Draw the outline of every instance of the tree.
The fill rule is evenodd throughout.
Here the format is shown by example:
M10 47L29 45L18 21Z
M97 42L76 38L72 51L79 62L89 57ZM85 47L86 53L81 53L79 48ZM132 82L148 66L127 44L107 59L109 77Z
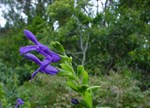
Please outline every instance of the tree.
M9 8L8 9L7 11L3 11L4 15L3 15L6 20L8 25L14 27L19 28L25 24L29 24L31 23L33 18L36 16L38 16L46 20L47 20L46 7L48 5L53 2L51 1L53 0L38 0L34 1L30 0L7 0L5 1L1 0L0 3L1 3Z
M66 0L62 1L56 0L55 2L48 6L48 13L50 17L52 22L58 21L59 24L58 33L60 41L70 50L71 48L74 53L67 52L69 53L77 59L77 62L79 62L83 65L87 64L86 63L86 56L89 44L90 33L90 26L89 24L91 20L90 12L87 11L86 6L90 6L90 4L88 2L89 0L75 2L74 0Z

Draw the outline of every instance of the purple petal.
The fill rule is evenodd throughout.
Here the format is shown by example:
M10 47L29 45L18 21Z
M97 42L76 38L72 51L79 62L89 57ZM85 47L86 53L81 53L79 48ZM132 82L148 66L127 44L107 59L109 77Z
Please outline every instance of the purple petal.
M47 56L42 62L40 67L41 69L44 68L49 65L52 59L50 56Z
M45 56L52 56L52 62L57 62L61 59L59 55L50 50L46 45L41 44L37 45L39 46L38 51L40 53Z
M27 37L29 39L37 45L39 43L33 33L28 30L24 30L24 33Z
M16 108L17 108L21 105L24 104L24 101L19 98L17 99L17 103L15 107Z
M13 108L18 108L19 106L17 103L16 106Z
M51 53L50 49L45 45L39 43L38 46L38 52L43 55L46 56L50 55Z
M50 65L48 65L48 66L41 70L41 72L43 72L47 74L54 75L58 73L58 70L54 67Z
M36 74L40 71L40 68L39 68L32 74L31 79L33 79Z
M51 52L52 60L52 62L57 62L61 59L59 55L53 52Z
M20 54L23 54L28 52L32 50L37 50L37 46L35 45L31 45L29 46L21 47L20 50Z
M24 101L19 98L18 97L17 102L19 105L24 104Z
M34 55L30 53L27 53L23 55L25 56L25 57L31 60L40 65L41 65L42 62Z

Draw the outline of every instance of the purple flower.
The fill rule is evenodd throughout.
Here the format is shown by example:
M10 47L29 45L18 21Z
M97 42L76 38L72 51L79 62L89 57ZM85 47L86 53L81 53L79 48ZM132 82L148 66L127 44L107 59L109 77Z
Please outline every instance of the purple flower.
M49 49L46 45L44 45L37 41L36 37L28 30L24 30L24 33L28 39L32 41L35 45L31 45L23 47L20 48L20 53L22 54L26 57L30 59L36 63L40 65L40 66L32 75L32 79L39 71L42 72L53 75L54 75L59 71L56 68L50 65L48 65L52 62L58 62L60 60L60 56L54 52ZM45 56L45 59L41 62L37 57L32 54L29 53L27 53L31 51L34 50L38 52L44 56Z
M21 105L24 104L24 101L19 98L17 99L17 103L15 107L16 108L17 108Z
M34 55L30 53L27 53L23 55L25 56L25 57L33 61L39 65L41 66L32 74L32 78L39 72L48 74L53 75L57 74L58 72L58 70L54 67L48 64L48 66L47 63L49 63L49 61L45 59L45 61L44 59L42 63L35 55ZM45 63L47 65L46 67L45 65Z
M73 98L71 99L71 103L75 104L79 104L79 101L77 99Z
M30 51L35 50L44 56L47 57L47 61L49 58L51 61L52 62L56 62L60 60L60 56L54 52L49 49L46 45L44 45L37 41L36 37L28 30L24 30L24 33L28 39L32 41L35 45L31 45L23 47L20 48L20 53L23 54L24 54Z

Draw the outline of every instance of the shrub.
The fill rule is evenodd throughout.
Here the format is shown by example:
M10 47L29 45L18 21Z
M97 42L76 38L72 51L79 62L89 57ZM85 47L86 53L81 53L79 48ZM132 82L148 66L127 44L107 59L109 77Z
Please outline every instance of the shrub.
M95 85L99 85L101 86L101 90L97 91L96 94L94 103L98 106L108 106L114 108L133 108L142 107L146 108L150 107L150 102L149 104L150 98L150 90L148 91L142 92L139 87L138 88L139 82L135 80L134 80L131 74L131 72L127 71L123 73L115 73L114 71L110 71L110 75L108 76L103 76L90 79L93 81L91 83Z

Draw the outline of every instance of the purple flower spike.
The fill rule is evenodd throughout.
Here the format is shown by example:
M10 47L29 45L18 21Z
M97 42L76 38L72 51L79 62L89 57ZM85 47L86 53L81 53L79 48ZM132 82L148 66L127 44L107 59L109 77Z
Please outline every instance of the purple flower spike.
M79 101L77 99L73 98L71 100L72 105L73 104L79 104Z
M39 65L41 66L32 74L32 78L34 78L35 75L39 72L48 74L53 75L54 75L58 73L58 70L54 67L49 64L52 62L57 62L61 59L59 55L52 51L45 45L44 45L39 42L38 41L34 35L33 33L28 30L24 30L24 33L28 39L32 41L35 45L31 45L23 47L20 48L20 54L24 55L27 58L33 61ZM38 52L44 56L46 58L42 61L40 61L37 57L30 53L27 53L33 50L34 50Z
M31 34L33 33L28 30L24 30L24 32L27 38L33 42L34 44L35 42L35 45L31 45L23 47L20 48L20 54L24 54L33 50L37 51L38 52L44 56L46 57L50 56L52 58L51 62L57 62L61 59L59 55L52 51L45 45L44 45L37 41L36 36L35 38L34 34Z
M24 54L25 57L33 61L39 65L41 66L32 74L32 78L34 78L35 75L39 72L48 74L53 75L57 74L58 72L58 70L54 67L50 65L49 65L51 60L49 59L51 58L46 58L42 61L44 62L42 62L34 55L30 53L28 53Z
M21 105L24 104L24 101L19 98L17 99L17 103L15 107L16 108L17 108Z

